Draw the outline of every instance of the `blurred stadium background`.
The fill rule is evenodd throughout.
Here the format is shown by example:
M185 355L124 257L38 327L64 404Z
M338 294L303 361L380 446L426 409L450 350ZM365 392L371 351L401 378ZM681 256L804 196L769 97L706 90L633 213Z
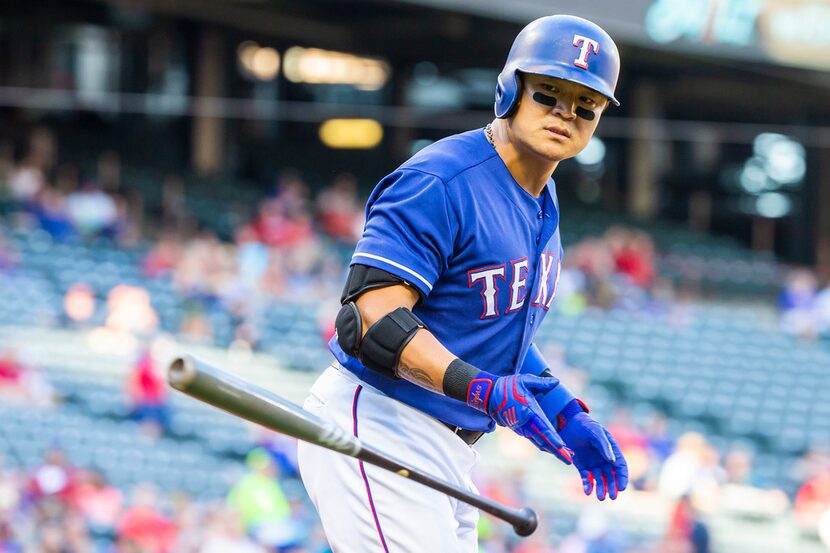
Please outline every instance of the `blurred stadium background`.
M619 439L632 467L634 486L616 502L600 504L582 497L576 473L501 431L481 441L480 489L507 503L532 505L544 513L539 533L519 542L504 524L481 518L482 553L817 552L830 548L830 2L823 0L598 0L588 3L517 0L304 0L35 0L0 2L0 552L198 553L329 550L296 472L294 443L165 390L160 372L175 352L190 351L299 401L329 359L323 344L332 331L346 261L362 226L362 203L377 180L421 147L447 134L482 126L491 119L495 77L520 26L538 16L565 12L590 18L607 28L621 46L620 108L608 110L589 149L557 170L566 256L556 304L538 340L564 382L580 393Z

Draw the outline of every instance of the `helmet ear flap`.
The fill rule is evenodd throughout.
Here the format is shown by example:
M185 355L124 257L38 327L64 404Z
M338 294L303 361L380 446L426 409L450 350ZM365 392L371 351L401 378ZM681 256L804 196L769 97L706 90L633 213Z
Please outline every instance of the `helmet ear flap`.
M521 85L521 81L518 70L513 70L511 78L513 82L509 85L505 83L503 78L506 72L503 72L499 79L496 89L496 116L502 119L511 117L514 114L522 95ZM498 112L503 109L502 113Z
M518 109L521 102L523 95L523 76L521 72L517 69L514 73L514 85L516 93L515 92L516 96L509 114L508 113L508 117L514 115Z

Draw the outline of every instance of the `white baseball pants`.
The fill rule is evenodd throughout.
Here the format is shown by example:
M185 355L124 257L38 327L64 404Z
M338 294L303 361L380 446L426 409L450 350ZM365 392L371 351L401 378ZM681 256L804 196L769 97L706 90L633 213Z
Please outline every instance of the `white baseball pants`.
M298 454L301 477L321 519L324 530L334 553L474 553L478 552L477 535L478 509L396 474L338 453L300 441ZM417 410L405 405L366 385L346 369L333 367L326 369L313 386L304 404L306 410L351 432L367 444L414 467L439 477L461 488L478 493L469 475L478 461L478 453L436 420Z

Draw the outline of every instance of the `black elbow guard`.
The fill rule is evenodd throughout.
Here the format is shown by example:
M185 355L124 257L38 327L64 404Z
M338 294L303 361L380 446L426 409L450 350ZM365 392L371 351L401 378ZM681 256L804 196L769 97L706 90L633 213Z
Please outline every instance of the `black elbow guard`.
M359 360L369 369L398 378L397 373L397 367L403 350L420 328L424 328L424 324L408 308L400 307L394 311L384 316L368 329L359 349Z
M398 379L396 371L401 353L420 328L425 328L424 324L407 307L401 307L383 317L370 327L361 341L362 329L362 321L356 305L352 302L347 302L341 309L336 319L336 325L338 344L346 353L359 359L363 365L372 370L391 378Z
M360 346L362 334L362 320L357 307L355 303L350 301L343 305L337 315L335 323L335 327L338 344L344 352L353 357L358 357L358 350Z

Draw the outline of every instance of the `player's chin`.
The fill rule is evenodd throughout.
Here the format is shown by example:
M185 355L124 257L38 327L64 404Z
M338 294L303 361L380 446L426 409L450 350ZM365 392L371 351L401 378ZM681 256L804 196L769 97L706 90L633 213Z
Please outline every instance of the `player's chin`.
M560 161L574 157L580 151L570 143L557 141L555 142L552 141L547 143L542 144L538 151L539 155L551 161Z

